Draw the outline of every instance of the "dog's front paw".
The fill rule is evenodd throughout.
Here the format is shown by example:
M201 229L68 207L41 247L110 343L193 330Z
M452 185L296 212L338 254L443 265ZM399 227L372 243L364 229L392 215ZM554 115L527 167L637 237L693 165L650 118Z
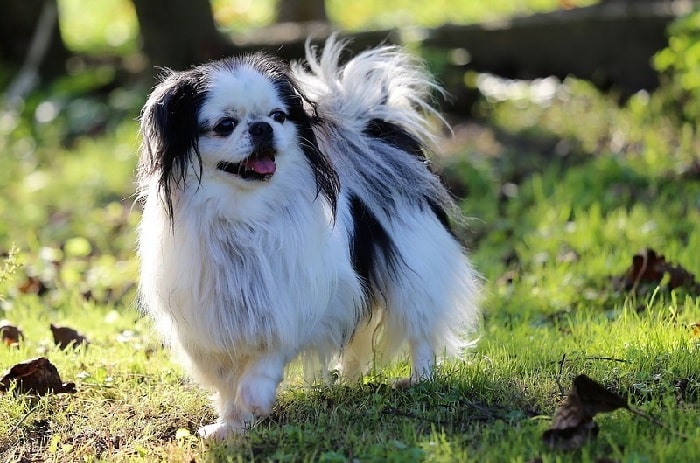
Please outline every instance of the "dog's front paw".
M245 433L247 429L243 423L231 422L216 422L199 428L198 435L203 438L216 441L222 441L233 435L239 435Z
M276 397L276 390L279 382L276 378L272 378L265 376L252 376L244 379L239 386L236 404L243 410L257 417L265 417L271 413Z

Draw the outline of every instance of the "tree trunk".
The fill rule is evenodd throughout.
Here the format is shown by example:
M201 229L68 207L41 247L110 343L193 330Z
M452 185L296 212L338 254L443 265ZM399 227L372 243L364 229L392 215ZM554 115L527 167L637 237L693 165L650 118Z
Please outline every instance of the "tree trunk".
M196 64L221 57L232 52L233 46L216 29L212 11L208 0L132 0L134 5L140 28L143 50L149 59L152 66L172 68L178 70L186 69Z
M65 73L67 60L69 53L60 35L56 0L30 1L13 0L3 2L3 9L0 15L0 63L11 69L18 69L24 65L34 67L41 81L50 80Z
M327 22L325 4L325 0L277 0L277 23L292 22Z

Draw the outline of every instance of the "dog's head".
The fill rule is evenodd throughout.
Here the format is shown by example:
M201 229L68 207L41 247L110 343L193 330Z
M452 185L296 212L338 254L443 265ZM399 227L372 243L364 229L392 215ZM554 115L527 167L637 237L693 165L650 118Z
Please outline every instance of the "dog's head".
M327 157L319 150L313 128L312 106L306 99L284 63L262 54L217 61L182 72L167 72L150 96L141 114L141 131L143 139L138 174L142 184L156 182L171 220L173 216L173 191L187 187L193 177L199 183L211 177L229 183L236 189L263 188L278 175L284 175L281 161L292 162L295 155L302 154L315 176L317 191L326 196L334 211L338 192L338 176Z

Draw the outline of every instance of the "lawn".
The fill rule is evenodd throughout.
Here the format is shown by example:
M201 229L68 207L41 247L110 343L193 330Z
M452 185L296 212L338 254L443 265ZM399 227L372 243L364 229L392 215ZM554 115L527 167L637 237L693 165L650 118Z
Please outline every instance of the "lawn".
M146 90L122 87L105 95L87 95L83 89L106 78L99 71L34 94L21 111L0 114L0 150L4 155L0 177L0 251L4 252L0 277L0 318L24 331L18 346L0 345L0 370L34 357L46 357L57 367L63 381L75 383L76 392L36 397L11 390L0 396L0 462L50 461L272 461L665 462L700 462L700 293L690 280L676 286L671 270L651 279L627 276L635 255L651 247L675 268L700 276L700 139L696 124L675 116L654 95L638 94L622 104L581 81L509 83L513 94L490 95L487 87L472 120L455 120L433 161L459 200L466 219L459 231L485 281L480 341L464 358L443 363L432 380L402 391L391 388L392 381L409 373L406 361L372 372L357 383L304 384L297 365L292 366L271 416L257 423L249 433L222 444L209 444L196 437L196 428L215 419L205 392L184 376L135 307L135 230L141 213L133 197L138 133L135 118ZM621 409L596 416L598 436L575 450L549 449L541 439L578 374L593 378L650 420ZM51 324L77 328L90 343L61 350L52 340ZM545 99L533 96L542 84L551 90ZM492 77L480 76L474 86Z

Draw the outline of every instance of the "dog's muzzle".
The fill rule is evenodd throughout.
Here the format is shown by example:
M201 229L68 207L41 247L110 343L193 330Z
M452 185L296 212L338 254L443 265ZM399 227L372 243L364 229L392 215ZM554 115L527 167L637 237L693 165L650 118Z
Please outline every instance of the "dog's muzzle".
M268 179L275 173L276 169L275 157L276 153L273 140L274 136L272 127L266 122L254 122L249 125L248 131L253 145L253 151L249 156L239 163L233 163L224 161L220 161L217 165L218 169L227 173L241 177L242 179L263 181Z

